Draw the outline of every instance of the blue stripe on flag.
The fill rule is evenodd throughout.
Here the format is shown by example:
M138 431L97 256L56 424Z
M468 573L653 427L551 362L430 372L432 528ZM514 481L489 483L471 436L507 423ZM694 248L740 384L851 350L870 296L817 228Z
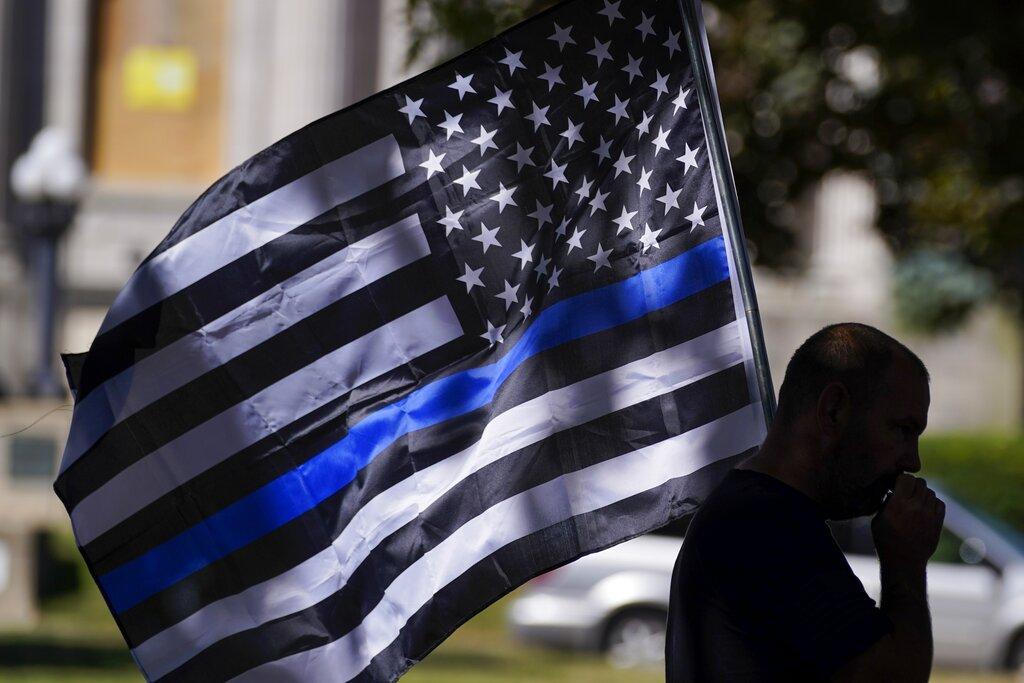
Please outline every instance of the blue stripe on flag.
M374 413L351 428L346 436L309 460L146 553L99 577L99 582L114 611L120 613L169 586L301 515L344 487L378 453L405 434L437 424L489 404L498 388L520 364L537 353L590 334L614 327L664 307L729 278L724 241L719 236L625 280L566 299L541 312L518 342L496 363L459 372L417 389L401 400Z

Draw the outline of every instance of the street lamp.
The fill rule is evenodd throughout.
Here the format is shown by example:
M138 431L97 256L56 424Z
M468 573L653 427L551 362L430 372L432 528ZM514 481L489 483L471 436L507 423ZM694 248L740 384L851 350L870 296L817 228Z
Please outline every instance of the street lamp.
M71 224L87 179L85 163L75 151L71 136L64 130L52 127L41 130L33 140L28 150L14 161L11 171L11 187L16 200L14 219L28 239L36 291L38 330L38 353L36 366L30 381L30 392L37 396L57 396L63 394L62 384L57 381L53 360L56 312L58 303L58 285L56 269L56 246Z

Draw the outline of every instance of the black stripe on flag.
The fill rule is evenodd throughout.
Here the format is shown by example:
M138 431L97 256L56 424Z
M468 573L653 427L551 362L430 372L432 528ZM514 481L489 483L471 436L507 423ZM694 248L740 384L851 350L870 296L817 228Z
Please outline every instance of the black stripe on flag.
M341 299L283 330L266 341L215 368L145 407L107 431L78 463L73 477L64 477L56 484L62 500L71 508L126 467L200 424L332 351L443 295L448 285L434 276L437 267L428 256Z
M304 514L253 543L212 564L128 610L119 617L134 646L209 603L276 576L330 545L361 507L379 493L418 471L466 448L477 440L484 425L481 417L493 417L507 409L552 390L562 388L610 368L601 350L614 346L618 349L615 366L626 363L701 336L736 319L728 281L722 283L628 324L573 341L533 357L501 389L493 405L401 439L380 454L348 486ZM220 478L221 486L230 490L230 483L252 467L262 468L267 475L274 475L276 459L254 457L253 461L238 463L236 469ZM659 338L639 333L645 325L659 329ZM194 507L203 497L194 493L185 498ZM133 538L124 532L122 542L130 545ZM285 466L295 467L300 463L289 460ZM166 519L177 522L179 517L169 515ZM410 438L416 450L409 452Z
M654 530L665 523L667 509L673 519L692 514L727 471L751 455L756 449L749 450L710 464L696 472L600 509L576 516L508 544L479 562L439 591L407 621L396 640L374 658L369 666L353 679L353 683L367 683L395 679L425 657L456 629L477 613L520 585L542 573L558 568L585 555ZM579 530L587 530L583 548L566 546L563 539L577 537Z
M466 477L458 485L377 547L338 592L314 606L274 622L224 639L166 677L166 681L186 681L204 675L227 679L257 665L328 643L355 628L380 600L389 584L407 567L471 519L498 502L571 471L575 471L704 425L747 405L745 369L742 362L689 385L559 433L539 443L507 455ZM623 433L632 435L628 441L612 438Z
M136 362L238 307L276 284L293 276L352 243L370 236L408 214L402 208L432 202L429 185L408 186L408 180L399 177L331 210L259 247L97 336L81 374L77 400L84 398L90 391ZM424 212L428 222L438 210L435 206L428 206Z

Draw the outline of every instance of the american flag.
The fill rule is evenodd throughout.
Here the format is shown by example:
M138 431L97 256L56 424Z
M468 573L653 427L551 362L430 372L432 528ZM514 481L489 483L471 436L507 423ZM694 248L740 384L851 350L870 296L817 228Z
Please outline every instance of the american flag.
M576 0L556 6L442 66L313 123L250 158L212 186L192 205L119 293L86 357L70 374L77 401L56 490L69 511L78 544L142 672L151 680L394 680L484 606L544 571L655 528L692 511L721 475L760 443L766 427L753 373L752 350L705 134L718 119L701 110L677 0Z

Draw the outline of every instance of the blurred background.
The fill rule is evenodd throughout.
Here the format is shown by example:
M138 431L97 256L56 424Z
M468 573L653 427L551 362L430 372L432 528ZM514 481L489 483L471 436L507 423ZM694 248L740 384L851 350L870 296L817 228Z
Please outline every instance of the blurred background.
M940 4L926 0L785 0L716 0L704 8L773 376L780 383L789 355L804 338L827 323L853 319L881 327L914 348L932 371L932 406L922 456L928 481L939 482L955 509L930 573L941 681L1011 681L1024 663L1024 520L1024 351L1021 338L1024 262L1024 5L998 0ZM51 490L71 413L57 352L87 350L115 293L186 208L214 179L285 134L457 54L552 3L503 0L0 0L0 541L0 681L139 680L123 642L75 548L66 514ZM410 681L537 680L661 680L657 656L669 575L683 529L672 529L539 578L468 623L408 675ZM878 575L862 525L835 529L869 591Z

